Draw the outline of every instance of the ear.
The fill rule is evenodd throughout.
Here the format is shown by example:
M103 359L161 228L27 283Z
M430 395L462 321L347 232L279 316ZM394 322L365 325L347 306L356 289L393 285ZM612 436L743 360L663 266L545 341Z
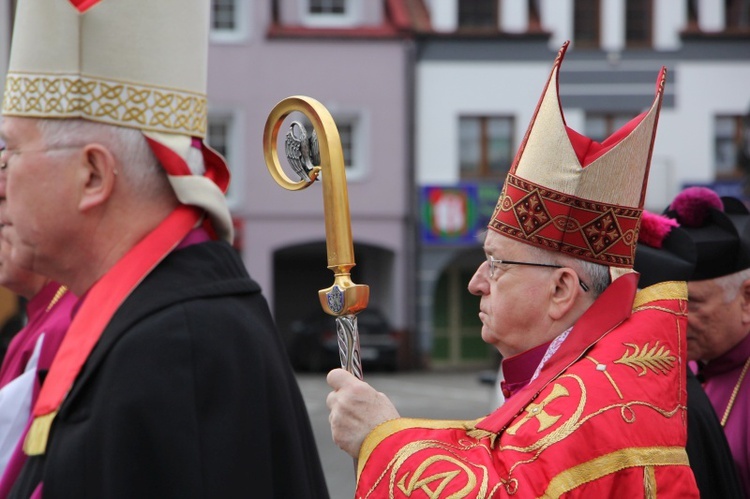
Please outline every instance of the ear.
M560 268L553 273L553 279L549 307L549 313L551 318L555 320L559 320L563 318L576 307L580 295L584 291L580 288L578 275L571 268Z
M103 204L110 198L114 188L118 172L116 159L107 148L100 144L92 143L84 147L82 153L82 168L81 172L83 176L82 191L79 203L79 210L85 211Z
M740 304L742 316L742 320L743 324L750 324L750 278L741 284L739 290Z

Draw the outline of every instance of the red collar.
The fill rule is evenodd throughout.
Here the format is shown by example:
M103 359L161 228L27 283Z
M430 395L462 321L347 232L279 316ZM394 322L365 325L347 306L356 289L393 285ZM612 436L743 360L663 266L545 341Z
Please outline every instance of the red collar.
M581 357L593 345L631 315L633 303L637 289L638 273L631 273L617 278L579 319L566 340L555 354L543 367L538 377L524 389L511 398L498 410L481 421L475 427L493 433L501 433L547 385Z

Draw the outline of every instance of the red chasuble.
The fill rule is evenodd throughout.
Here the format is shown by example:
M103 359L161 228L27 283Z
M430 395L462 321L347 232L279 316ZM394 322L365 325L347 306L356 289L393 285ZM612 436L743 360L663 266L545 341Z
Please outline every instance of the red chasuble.
M684 283L662 283L643 290L636 297L637 274L628 274L614 281L577 323L563 345L544 366L539 376L488 417L468 422L398 419L380 425L367 437L360 452L356 498L545 497L699 497L685 451L686 433L685 342L687 291Z

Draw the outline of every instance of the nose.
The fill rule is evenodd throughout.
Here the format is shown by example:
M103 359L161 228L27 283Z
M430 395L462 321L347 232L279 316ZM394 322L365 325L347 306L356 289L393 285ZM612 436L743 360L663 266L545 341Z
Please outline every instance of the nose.
M478 296L488 294L489 290L488 271L487 267L488 263L485 261L478 267L468 284L468 291L472 294Z

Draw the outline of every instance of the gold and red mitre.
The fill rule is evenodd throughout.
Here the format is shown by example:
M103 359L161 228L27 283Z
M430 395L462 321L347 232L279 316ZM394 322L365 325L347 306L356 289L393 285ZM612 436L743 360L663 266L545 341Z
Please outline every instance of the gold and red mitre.
M559 97L558 72L568 45L567 41L558 53L545 89L506 180L489 228L505 236L552 251L557 251L581 259L609 266L614 276L632 270L651 157L664 88L666 69L662 68L657 79L656 96L650 108L629 122L600 144L566 126Z
M155 154L165 169L179 200L184 204L201 207L210 215L210 228L217 236L232 241L231 217L224 197L229 181L229 172L223 158L204 143L207 126L207 102L206 93L210 0L18 0L10 58L2 109L2 115L51 119L77 118L141 130Z

